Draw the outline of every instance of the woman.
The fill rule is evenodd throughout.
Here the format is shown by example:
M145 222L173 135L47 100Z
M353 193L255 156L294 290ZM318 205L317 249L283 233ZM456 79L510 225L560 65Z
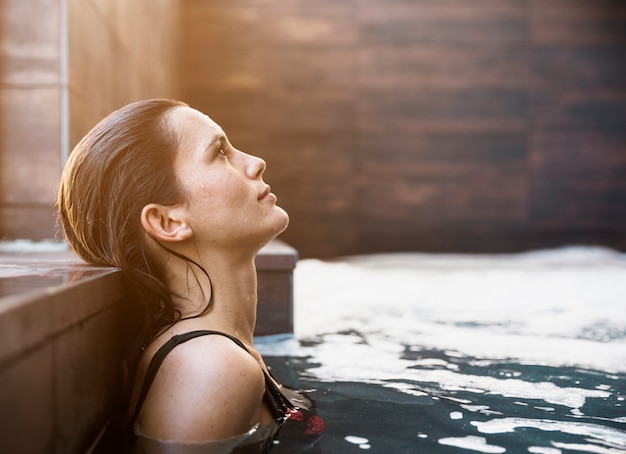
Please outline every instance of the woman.
M203 114L181 102L160 99L135 102L107 116L82 139L71 154L62 176L58 198L60 217L68 241L75 252L90 264L119 267L129 284L129 304L135 305L128 322L138 347L129 348L130 375L135 377L130 399L129 420L133 428L135 452L266 452L281 425L292 414L301 414L294 405L307 405L294 394L290 401L270 374L253 344L257 297L255 254L288 226L288 214L276 205L276 197L263 180L265 161L234 148L219 125Z

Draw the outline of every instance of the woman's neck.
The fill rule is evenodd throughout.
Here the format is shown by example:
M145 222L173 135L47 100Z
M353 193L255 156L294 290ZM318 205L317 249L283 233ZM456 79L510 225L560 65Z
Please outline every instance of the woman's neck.
M256 322L257 292L257 277L254 257L236 260L227 254L221 261L216 254L212 254L210 260L195 259L206 271L208 277L194 265L185 263L178 259L171 259L177 263L170 268L168 262L168 271L170 275L168 286L178 297L174 297L174 302L181 311L184 321L178 322L187 325L193 325L195 329L208 329L221 331L236 337L245 343L251 345ZM206 310L209 299L212 301L210 307Z

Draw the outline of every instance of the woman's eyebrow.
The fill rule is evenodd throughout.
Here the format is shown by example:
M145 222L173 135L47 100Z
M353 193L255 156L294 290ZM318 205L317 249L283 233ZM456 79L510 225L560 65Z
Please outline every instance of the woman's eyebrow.
M212 149L215 145L216 143L219 144L224 140L225 136L225 135L220 133L220 134L215 135L211 141L207 144L206 149L208 151Z

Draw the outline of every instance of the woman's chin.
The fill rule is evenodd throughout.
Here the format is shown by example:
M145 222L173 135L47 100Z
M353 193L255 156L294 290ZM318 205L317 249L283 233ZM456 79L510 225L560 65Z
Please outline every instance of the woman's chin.
M283 216L283 222L281 226L275 236L275 237L279 235L286 230L289 224L290 219L288 213L283 209L279 207L276 207L282 212Z
M286 230L289 224L289 217L287 213L281 208L277 207L278 211L279 211L279 215L277 215L275 223L273 223L271 232L267 239L266 243L271 241L277 237Z
M289 218L285 210L279 209L282 213L282 215L277 217L267 228L262 229L264 233L258 231L254 236L254 240L250 243L253 247L257 248L257 252L267 244L269 243L285 231L289 223ZM238 242L238 247L248 242L244 241Z

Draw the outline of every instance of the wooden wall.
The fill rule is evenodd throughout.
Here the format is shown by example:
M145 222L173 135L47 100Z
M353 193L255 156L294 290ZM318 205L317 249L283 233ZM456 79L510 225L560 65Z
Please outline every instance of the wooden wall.
M263 156L269 163L266 178L291 216L291 226L282 237L306 257L403 250L448 251L504 251L582 242L606 244L626 250L626 5L618 0L343 0L291 0L181 0L181 42L178 66L183 99L216 119L240 149Z
M1 95L0 122L0 239L37 239L54 238L57 233L54 202L62 166L68 153L84 133L106 114L126 103L146 97L177 97L173 76L172 54L176 45L177 3L166 0L50 0L3 0L0 4L0 91Z
M158 96L179 97L218 120L239 148L265 157L269 165L266 178L291 216L291 226L282 238L298 249L302 257L402 250L447 251L500 251L582 242L601 243L626 250L626 5L621 0L407 0L211 0L138 0L4 0L0 5L0 95L0 238L48 238L55 235L53 199L64 156L85 131L110 110L135 99Z

